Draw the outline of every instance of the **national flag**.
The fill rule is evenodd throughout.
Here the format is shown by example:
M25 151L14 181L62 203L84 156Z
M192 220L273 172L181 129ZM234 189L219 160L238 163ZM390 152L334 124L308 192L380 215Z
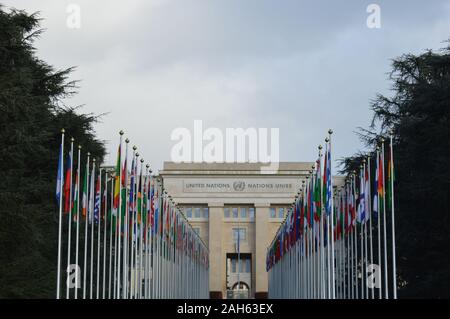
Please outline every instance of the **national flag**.
M369 220L370 216L370 209L369 205L370 201L370 191L369 193L370 185L370 176L368 166L367 164L364 168L364 187L365 191L364 192L365 212L365 220L366 222Z
M88 214L88 218L90 225L93 221L93 213L92 208L94 203L95 195L94 191L95 183L95 175L94 177L95 170L95 166L93 165L90 177L90 184L89 189L90 187L89 199L88 210L87 208Z
M382 206L384 195L384 185L383 180L384 176L383 165L383 157L381 152L378 159L378 177L377 175L378 183L377 187L378 197L378 211L381 215L382 214L384 213L383 208L383 204Z
M388 209L392 209L393 189L392 184L395 180L393 157L391 151L392 153L391 145L389 149L388 157L387 178L387 184L386 189L387 187L387 193L386 195L387 199L387 203Z
M321 203L321 171L320 160L319 158L316 162L316 168L314 194L313 200L314 202L313 210L314 208L314 217L316 221L320 220L322 206Z
M67 168L66 173L64 185L64 195L65 199L64 206L64 213L68 213L70 209L70 200L71 184L72 156L72 152L69 152L69 156L67 164Z
M358 204L358 222L363 224L366 220L366 216L365 207L366 207L365 202L364 185L365 187L364 177L363 173L364 174L363 170L360 171L359 180L360 185L359 189Z
M378 218L378 214L379 208L378 210L379 205L378 194L378 179L379 169L378 164L379 166L378 155L379 157L378 153L377 156L375 160L376 164L375 162L376 167L374 179L374 188L373 186L374 191L373 200L373 204L372 211L373 209L374 218Z
M88 203L88 167L86 167L84 174L83 180L83 184L82 203L82 216L86 219Z
M77 220L78 204L79 190L78 169L75 176L75 183L73 196L72 205L72 209L73 221L76 222Z
M119 145L117 157L116 171L115 174L114 194L114 208L117 210L119 206L120 187L119 180L120 182L121 158L121 146Z
M62 169L63 155L63 145L61 144L60 148L60 152L59 156L58 165L57 179L56 188L56 198L58 205L60 204L61 196L61 190L63 183L63 179L62 181L63 175Z
M97 180L96 187L95 195L94 210L94 219L95 223L98 223L99 219L100 207L100 175L99 175Z

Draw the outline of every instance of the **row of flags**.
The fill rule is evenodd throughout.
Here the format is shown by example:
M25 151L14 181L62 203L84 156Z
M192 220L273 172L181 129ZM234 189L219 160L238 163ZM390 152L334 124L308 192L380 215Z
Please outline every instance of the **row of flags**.
M325 153L319 146L319 156L312 169L304 181L286 218L280 227L267 251L266 268L269 273L269 296L281 298L285 297L294 298L388 298L391 291L395 299L397 291L396 277L394 199L394 170L392 136L388 145L383 139L375 152L362 158L360 167L339 183L338 178L331 175L331 129L325 141ZM391 231L389 238L387 231L388 221L386 217L389 212ZM388 286L389 278L388 270L392 275L392 286ZM387 246L389 239L392 245L390 253ZM388 155L384 157L386 148ZM374 243L377 238L378 246ZM389 263L388 256L392 256Z
M56 190L56 199L60 209L58 251L57 298L60 298L60 291L62 243L67 244L67 264L66 279L66 298L78 298L78 289L83 298L194 298L207 296L208 286L209 256L208 249L171 197L163 187L163 181L151 174L149 164L145 165L134 147L132 154L128 154L129 139L125 139L125 151L122 140L123 135L121 131L116 164L113 169L102 167L87 153L85 165L81 166L81 147L78 147L78 159L74 167L73 138L64 166L64 133L63 131L59 157ZM62 226L67 224L67 242L62 241ZM84 250L81 244L80 236L84 236ZM79 228L84 224L84 232ZM83 265L78 264L82 258Z

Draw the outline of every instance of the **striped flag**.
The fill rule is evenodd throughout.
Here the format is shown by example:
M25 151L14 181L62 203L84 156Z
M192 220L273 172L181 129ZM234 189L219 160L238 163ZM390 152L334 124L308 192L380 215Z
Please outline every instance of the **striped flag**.
M70 196L71 186L70 182L71 178L72 162L72 154L73 153L69 152L69 158L67 163L67 167L64 185L64 195L65 199L64 204L64 213L68 213L70 209Z

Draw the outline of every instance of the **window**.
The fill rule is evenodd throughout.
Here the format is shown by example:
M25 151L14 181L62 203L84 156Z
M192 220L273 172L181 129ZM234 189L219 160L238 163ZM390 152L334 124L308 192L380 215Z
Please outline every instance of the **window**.
M247 218L247 209L248 208L244 207L239 208L241 209L241 216L239 217L243 218Z
M192 218L192 209L191 207L187 207L185 211L185 214L187 218Z
M250 220L254 220L255 216L255 209L254 207L250 207L249 210L249 216Z
M276 208L274 207L270 207L270 218L276 218Z
M183 207L185 217L189 219L193 218L197 219L206 218L206 220L209 216L209 209L203 205L189 206L187 206L187 205Z
M284 216L284 209L283 207L279 207L278 210L278 218L283 218Z
M239 266L239 272L242 273L243 271L243 260L241 259L239 259L239 264L238 262Z
M250 266L251 262L250 264L250 259L244 259L245 263L245 271L246 273L250 273L251 272L250 268L251 268Z
M237 260L235 259L231 259L231 271L232 273L236 273L236 264Z
M238 238L239 235L239 241L247 240L246 239L246 228L234 228L232 229L233 235L233 239L237 244Z
M269 218L274 219L283 219L287 214L289 209L288 206L279 206L275 205L275 206L270 207L269 214Z
M224 218L241 219L249 219L253 221L255 217L255 209L254 207L250 207L247 205L243 206L232 206L224 207Z

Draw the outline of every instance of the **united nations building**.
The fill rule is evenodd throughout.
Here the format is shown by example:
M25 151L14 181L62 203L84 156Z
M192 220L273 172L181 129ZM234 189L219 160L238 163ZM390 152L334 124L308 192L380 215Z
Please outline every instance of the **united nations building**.
M313 162L280 162L278 171L274 174L265 173L261 164L245 163L181 163L165 162L160 175L163 179L164 187L180 207L191 224L209 249L210 272L209 289L211 298L235 298L237 293L243 298L267 298L268 282L265 262L267 249L286 213L287 209L293 202L303 180L309 173Z

